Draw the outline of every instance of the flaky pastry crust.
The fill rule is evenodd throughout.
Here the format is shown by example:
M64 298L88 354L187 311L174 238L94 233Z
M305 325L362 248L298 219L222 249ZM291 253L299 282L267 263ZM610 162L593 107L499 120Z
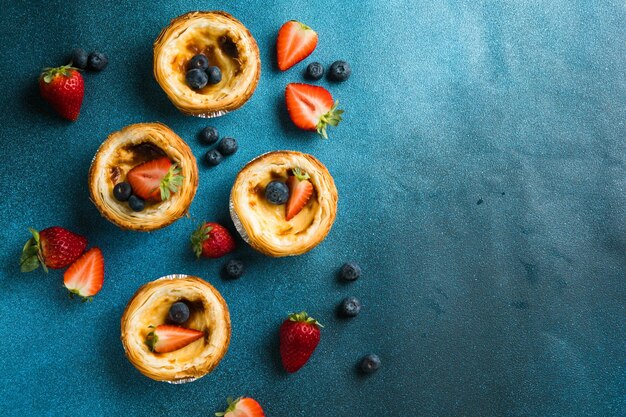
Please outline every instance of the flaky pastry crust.
M261 68L259 50L255 40L249 31L242 23L226 12L218 11L203 12L198 11L187 13L172 20L169 26L164 29L154 43L154 74L157 81L172 103L182 112L188 115L203 117L214 117L223 115L242 106L254 93L259 80ZM199 90L194 90L187 85L185 77L189 60L195 55L200 53L206 54L211 65L218 66L222 73L222 80L217 84L207 86Z
M96 153L91 165L88 181L91 199L103 216L123 229L142 231L149 231L165 227L186 214L195 195L198 183L198 173L196 161L188 145L177 135L165 125L158 123L140 123L127 126L121 130L113 133L104 141ZM146 208L140 212L134 212L127 203L117 201L113 194L113 188L119 182L123 181L129 170L139 164L165 155L173 162L180 166L183 182L179 190L166 201L146 204Z

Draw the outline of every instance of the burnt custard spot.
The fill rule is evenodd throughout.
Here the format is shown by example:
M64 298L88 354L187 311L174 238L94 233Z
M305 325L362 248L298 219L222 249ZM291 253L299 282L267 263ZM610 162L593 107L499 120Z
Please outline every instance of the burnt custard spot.
M219 46L223 53L229 56L234 59L239 59L239 54L238 49L236 44L228 35L224 35L219 38L218 42Z

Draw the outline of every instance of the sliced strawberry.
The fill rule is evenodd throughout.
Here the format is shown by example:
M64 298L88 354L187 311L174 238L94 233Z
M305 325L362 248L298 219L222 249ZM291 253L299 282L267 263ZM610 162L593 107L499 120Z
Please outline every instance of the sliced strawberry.
M158 159L145 162L131 169L128 173L126 179L131 186L134 194L143 199L156 202L160 201L164 201L170 198L171 194L177 192L183 181L180 168L177 164L173 164L166 156Z
M261 406L256 400L248 397L240 397L234 400L230 397L226 400L228 401L228 408L223 412L219 412L215 413L215 416L220 417L264 417L265 415Z
M299 168L292 169L294 175L290 176L287 181L287 185L290 191L290 195L286 205L286 220L289 221L303 209L311 197L313 192L313 184L309 181L310 176Z
M333 103L333 97L327 90L321 87L300 83L291 83L286 86L285 94L287 109L290 116L295 125L304 130L317 131L322 138L327 139L326 125L337 126L342 119L343 110L337 109L338 101Z
M316 47L318 40L318 35L314 30L300 22L293 20L285 23L279 30L277 41L277 58L279 69L285 71L301 61L310 55Z
M153 331L148 334L146 342L152 352L165 353L174 351L180 349L201 338L204 336L204 332L173 325L158 325Z
M64 273L64 284L71 294L75 294L83 298L83 301L89 300L101 290L104 279L104 259L101 250L95 247L86 252L71 265Z

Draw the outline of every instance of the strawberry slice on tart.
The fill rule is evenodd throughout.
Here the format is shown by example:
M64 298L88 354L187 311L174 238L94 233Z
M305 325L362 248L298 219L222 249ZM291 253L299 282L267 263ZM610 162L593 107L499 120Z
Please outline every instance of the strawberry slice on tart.
M146 343L152 352L159 353L166 353L175 351L184 347L203 337L205 332L174 325L163 324L155 327L153 329L148 335L146 339Z
M86 252L71 265L64 273L64 285L70 292L71 297L75 294L82 298L85 301L89 300L101 290L104 279L104 259L101 250L95 247Z
M292 170L293 174L287 180L287 185L290 191L288 200L286 204L286 220L289 221L299 213L306 205L310 199L313 193L313 185L310 181L310 176L299 168L295 168Z
M311 54L316 47L318 42L318 34L308 26L295 20L292 20L285 23L279 30L277 41L277 56L278 66L281 71L287 70L303 60Z
M136 166L129 171L126 177L127 181L130 185L134 194L146 201L159 202L168 200L172 194L178 191L183 182L183 177L181 174L181 169L176 163L172 163L168 157L164 157L148 161Z
M290 117L294 124L301 129L309 131L316 131L322 138L327 139L328 137L326 130L327 126L337 126L342 120L343 110L338 109L338 101L334 101L332 95L327 90L322 87L301 83L291 83L286 86L285 95L287 109Z

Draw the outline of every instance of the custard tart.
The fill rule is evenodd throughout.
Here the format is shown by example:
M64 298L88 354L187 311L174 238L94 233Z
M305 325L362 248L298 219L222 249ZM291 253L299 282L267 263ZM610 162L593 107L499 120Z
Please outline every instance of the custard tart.
M121 228L140 231L149 231L165 227L186 214L195 195L198 183L198 172L195 158L187 144L177 135L165 125L158 123L141 123L131 125L111 134L102 144L93 159L89 173L89 187L91 199L103 216ZM168 187L154 191L162 197L147 198L141 211L137 211L130 201L120 201L117 197L115 187L122 183L127 184L128 177L141 166L146 166L160 161L171 167L171 173L176 175L174 180L169 176L161 182L166 183L166 179L172 180Z
M163 29L154 44L154 74L157 81L172 103L182 112L188 115L203 117L217 117L239 108L252 96L258 83L261 68L259 50L255 40L247 28L230 14L220 11L203 12L197 11L187 13L172 20L169 26ZM185 78L191 59L198 55L204 55L210 64L221 70L221 81L196 89L189 86Z
M313 156L295 151L275 151L260 156L248 163L238 174L231 191L230 202L230 213L237 230L244 240L257 250L267 255L277 257L299 255L309 251L324 240L331 228L336 216L338 196L334 181L326 167ZM268 187L272 183L277 183L284 188L291 188L291 193L288 200L276 201L268 197ZM307 191L306 195L300 192L303 188Z
M181 383L193 381L211 372L219 363L227 351L231 335L231 328L229 312L226 303L218 291L211 285L200 278L184 275L170 275L148 283L139 288L128 304L121 319L121 339L127 358L140 372L151 379L173 383ZM157 340L156 334L160 328L169 329L179 329L185 339L185 332L197 333L201 336L186 340L182 345L175 345L164 352L154 348L156 343L171 344L176 341L170 332L167 339ZM168 313L173 304L181 302L188 306L188 316L183 324L174 326L168 323Z

